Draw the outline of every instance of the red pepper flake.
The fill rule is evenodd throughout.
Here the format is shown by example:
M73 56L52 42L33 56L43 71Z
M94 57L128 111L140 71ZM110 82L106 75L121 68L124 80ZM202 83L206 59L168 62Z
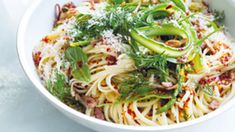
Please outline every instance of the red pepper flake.
M205 77L207 78L202 78L199 82L199 84L204 85L212 82L216 80L216 77Z
M190 97L188 97L186 101L184 103L183 107L185 108L190 100Z
M109 48L106 49L107 52L111 52L111 49Z
M171 4L167 6L166 9L167 10L173 8L173 4L172 6Z
M220 61L222 64L226 64L230 59L230 58L229 54L227 54L223 55L220 59Z
M189 16L190 14L190 12L188 10L186 13L186 16Z
M106 58L106 62L107 60L108 65L112 65L116 64L117 60L116 57L109 55L111 56L107 56Z
M231 76L231 72L226 72L222 74L219 76L220 81L221 80L231 80L232 79Z
M77 63L77 67L80 68L83 66L83 62L82 61L78 61Z
M41 58L41 52L39 51L35 53L33 53L32 57L33 55L33 60L35 65L38 66L40 62Z
M129 110L127 111L129 115L131 115L134 119L136 116L136 115L131 109L127 109Z
M115 85L114 84L114 89L118 90L118 87Z
M49 43L50 39L49 41L48 36L44 37L41 41L47 43Z
M221 84L228 85L232 82L233 78L231 72L229 71L230 72L226 72L220 75L219 78L220 82L219 83Z

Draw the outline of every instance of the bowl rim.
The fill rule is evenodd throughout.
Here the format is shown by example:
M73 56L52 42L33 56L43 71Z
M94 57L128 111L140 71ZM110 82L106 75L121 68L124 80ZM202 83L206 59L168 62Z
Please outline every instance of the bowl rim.
M164 126L134 126L118 124L110 122L97 119L93 117L91 117L73 109L62 102L54 96L51 94L49 92L42 84L33 74L30 69L30 65L27 65L27 60L25 54L24 44L25 32L27 28L27 26L32 15L37 8L39 6L42 4L43 0L39 0L32 2L32 3L26 11L22 18L18 27L17 36L17 52L20 63L24 71L28 78L42 95L49 100L49 102L55 105L57 109L62 110L66 112L83 120L85 120L89 122L95 123L95 124L107 127L114 128L121 130L142 131L163 131L176 129L183 128L189 126L195 125L210 119L213 117L215 117L228 110L235 105L235 98L231 99L224 105L218 109L199 118L177 124L168 125Z

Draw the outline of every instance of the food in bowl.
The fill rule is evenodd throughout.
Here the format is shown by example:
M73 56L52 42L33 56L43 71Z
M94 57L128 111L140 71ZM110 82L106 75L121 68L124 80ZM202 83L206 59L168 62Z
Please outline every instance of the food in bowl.
M146 126L165 125L174 124L191 120L201 117L217 109L233 95L235 86L234 78L235 70L235 45L224 28L221 23L224 18L223 12L211 11L207 2L190 1L186 2L180 0L162 1L134 1L113 0L99 3L94 1L75 4L73 3L68 3L62 6L55 5L56 12L56 16L52 32L44 36L33 51L33 58L38 74L48 91L69 106L85 114L99 119L121 124Z

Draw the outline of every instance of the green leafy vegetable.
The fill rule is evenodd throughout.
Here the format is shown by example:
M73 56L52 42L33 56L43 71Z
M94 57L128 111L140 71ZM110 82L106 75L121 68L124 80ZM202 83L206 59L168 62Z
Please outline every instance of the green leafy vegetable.
M89 68L87 62L87 56L80 47L72 47L68 48L65 52L65 57L70 63L72 67L72 74L74 77L75 78L79 80L88 82L89 81L91 76Z
M49 92L60 99L60 100L64 101L65 97L70 95L70 88L68 84L67 83L65 75L56 71L55 74L55 81L49 80L46 82L46 86Z

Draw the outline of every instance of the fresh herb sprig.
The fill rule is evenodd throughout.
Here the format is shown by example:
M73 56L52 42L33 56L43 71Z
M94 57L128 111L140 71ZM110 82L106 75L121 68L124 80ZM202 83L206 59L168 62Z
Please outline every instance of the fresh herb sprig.
M201 85L197 86L200 88L198 89L204 92L204 93L210 96L214 96L213 88L214 86L213 85L205 84L206 85Z
M167 57L162 54L149 55L145 55L140 52L137 44L133 43L132 46L132 50L130 54L130 55L133 59L135 61L135 65L136 65L138 69L145 69L153 71L153 70L156 71L156 75L159 76L161 82L166 81L169 75L168 66Z
M53 95L57 97L61 100L64 101L65 97L69 96L70 94L70 89L68 84L67 83L65 75L57 71L55 73L55 80L50 80L46 81L46 86L49 92Z
M144 77L141 73L134 73L127 79L123 81L121 85L120 85L118 90L119 90L120 95L119 100L123 101L124 100L128 101L138 99L138 98L148 94L149 93L154 90L150 85L148 81Z
M174 92L172 96L172 99L167 102L167 104L166 104L159 109L157 110L157 114L161 114L160 113L168 111L175 103L177 99L178 94L180 93L183 85L184 79L184 70L183 65L179 64L177 66L176 73L178 74L177 79L178 77L178 82L177 87Z
M68 48L65 52L65 59L70 62L72 69L72 74L74 78L82 81L86 81L86 82L90 81L91 76L89 68L87 63L88 59L87 56L80 47L72 47Z

